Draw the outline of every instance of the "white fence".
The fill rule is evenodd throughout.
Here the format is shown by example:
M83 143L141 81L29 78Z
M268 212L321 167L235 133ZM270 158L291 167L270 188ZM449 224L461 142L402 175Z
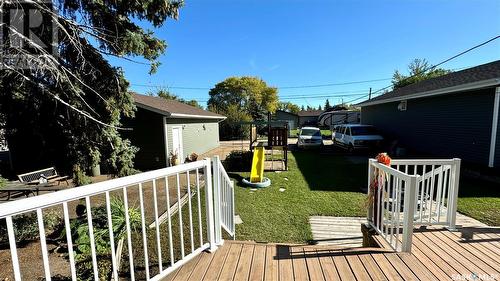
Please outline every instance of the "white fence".
M210 159L200 161L143 173L52 193L5 203L0 205L0 223L5 219L11 255L13 276L15 280L30 280L36 277L23 274L18 255L21 251L16 242L15 220L18 215L31 214L36 215L39 232L39 243L42 254L43 270L46 280L51 280L51 267L47 245L44 221L44 213L57 209L61 210L65 232L64 238L67 245L68 265L72 280L79 278L76 241L74 241L75 230L71 224L77 219L72 207L85 202L84 212L80 216L80 221L84 223L88 230L92 271L91 277L95 280L124 278L129 279L160 280L204 250L216 251L218 245L222 243L221 225L234 237L234 187L219 161L214 161L214 173ZM107 256L111 261L110 273L103 277L98 266L98 260L102 259L102 245L95 245L103 240L100 238L105 231L105 241L109 241ZM112 207L115 198L119 198L123 205L124 222L122 237L118 237L114 211ZM95 214L98 206L105 209L106 222L104 228L97 229ZM116 246L125 243L128 257L128 266L122 260L121 248ZM153 229L148 227L148 219L152 221ZM212 180L219 185L212 189ZM134 219L141 222L133 226ZM167 219L159 221L165 214ZM40 263L36 259L32 263ZM174 209L177 214L172 213Z
M230 236L235 240L234 203L234 182L230 179L221 162L218 155L212 159L214 176L214 194L216 230L216 241L222 241L222 234L221 232L222 228L227 231ZM216 224L220 221L220 225Z
M368 212L368 220L372 226L395 250L407 252L411 251L411 242L414 225L446 225L451 229L455 229L460 167L460 159L438 160L392 160L390 166L382 165L373 159L369 159L369 175L368 180L370 196L373 200Z

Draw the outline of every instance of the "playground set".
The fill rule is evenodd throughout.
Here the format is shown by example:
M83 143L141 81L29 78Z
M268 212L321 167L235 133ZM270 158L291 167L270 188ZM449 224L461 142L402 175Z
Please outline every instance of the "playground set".
M250 141L249 148L253 153L252 165L251 170L251 174L249 179L244 179L243 183L252 187L268 187L271 183L270 179L264 177L264 171L286 171L288 168L288 137L289 135L288 122L284 121L272 121L269 114L267 121L261 121L249 122L250 128ZM267 134L267 139L258 139L258 127L265 127ZM276 150L279 154L274 154Z

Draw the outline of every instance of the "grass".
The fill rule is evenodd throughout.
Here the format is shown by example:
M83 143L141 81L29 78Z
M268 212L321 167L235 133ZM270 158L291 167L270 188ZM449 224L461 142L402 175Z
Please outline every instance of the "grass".
M500 188L498 184L474 179L461 179L459 190L458 206L457 208L459 212L476 219L491 226L500 226Z
M302 243L312 239L312 234L308 222L309 216L316 215L345 216L363 216L367 214L364 205L365 196L359 189L366 185L366 164L355 164L350 162L342 156L322 155L314 151L289 153L289 171L278 173L266 171L265 176L270 178L273 183L270 187L254 191L240 185L237 186L235 194L236 213L242 217L243 224L237 225L237 240L252 240L266 242L293 242ZM232 173L232 177L238 180L249 175L247 173ZM279 188L285 188L285 192L280 192Z
M330 130L321 130L321 133L323 137L331 137L332 134ZM299 131L299 129L293 129L291 130L290 131L290 136L292 137L296 137Z
M243 224L237 226L237 240L253 240L261 242L290 242L303 243L312 239L312 235L308 221L309 216L316 215L345 216L366 216L366 209L364 202L366 195L360 192L360 187L366 187L367 173L367 164L365 159L361 156L321 155L316 151L301 151L289 153L289 171L279 173L271 172L265 172L265 176L271 179L272 183L270 187L253 191L248 188L238 184L235 194L236 213L242 217ZM458 203L458 211L491 226L500 226L500 190L497 184L464 178L461 182ZM250 173L231 173L231 177L235 178L238 183L243 177L248 177ZM280 192L279 188L284 188L285 192Z

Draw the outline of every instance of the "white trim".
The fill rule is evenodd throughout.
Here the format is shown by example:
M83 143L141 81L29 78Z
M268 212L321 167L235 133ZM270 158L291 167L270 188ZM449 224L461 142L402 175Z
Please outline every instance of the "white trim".
M386 103L404 100L420 98L440 95L453 93L456 92L466 91L484 88L492 86L496 86L500 84L500 78L494 78L492 79L484 80L477 82L470 83L444 88L437 89L435 90L415 93L410 95L406 95L385 99L372 101L368 101L361 103L357 105L362 107L367 106Z
M492 129L491 130L490 152L489 155L489 167L494 167L494 163L496 144L496 140L498 125L499 110L500 102L500 87L496 87L494 102L493 107Z
M162 119L163 125L162 127L163 131L165 146L165 154L166 160L165 158L166 163L166 167L169 167L170 165L169 157L168 134L167 118L164 115Z
M174 149L174 135L173 130L175 129L179 129L180 131L180 140L179 138L180 151L178 152L179 162L180 164L184 163L184 153L183 148L184 150L183 141L183 126L181 125L177 125L175 126L171 126L172 134L172 149Z
M219 119L223 120L227 118L224 116L216 116L198 115L185 114L177 113L171 113L170 117L173 118L187 118L206 119Z
M150 106L135 102L136 106L140 108L154 112L165 116L168 118L183 118L204 119L215 119L219 120L219 119L223 120L227 118L224 116L216 116L187 114L177 113L173 113L155 108Z

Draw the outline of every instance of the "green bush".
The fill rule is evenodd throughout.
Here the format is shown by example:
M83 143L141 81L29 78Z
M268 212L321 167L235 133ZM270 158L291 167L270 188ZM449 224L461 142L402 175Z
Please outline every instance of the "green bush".
M0 188L1 188L5 187L8 181L8 180L4 178L0 175Z
M251 168L252 160L252 152L250 151L232 151L226 158L223 162L224 167L228 171L237 172L235 171L242 172L250 172Z
M91 259L91 251L89 231L86 214L84 206L81 205L77 207L77 213L79 213L79 217L71 222L72 236L74 240L75 252L75 259L77 264L79 280L93 280L93 271ZM109 274L111 271L111 248L109 236L107 212L106 206L98 206L91 209L96 255L98 255L98 269L101 274ZM124 203L120 198L112 197L110 202L114 239L117 241L125 237L126 231L125 210ZM131 230L134 232L141 227L141 217L139 209L129 205L128 211Z
M39 231L38 227L37 216L35 212L24 214L13 217L13 223L16 242L20 243L24 243L40 239L39 238ZM44 224L45 228L46 236L50 236L61 229L62 229L63 223L62 219L59 214L53 211L47 211L43 216ZM4 244L9 242L7 234L7 229L5 220L0 220L0 244Z
M74 165L73 170L73 182L75 186L81 186L86 185L92 183L92 181L90 177L86 175L79 165Z

